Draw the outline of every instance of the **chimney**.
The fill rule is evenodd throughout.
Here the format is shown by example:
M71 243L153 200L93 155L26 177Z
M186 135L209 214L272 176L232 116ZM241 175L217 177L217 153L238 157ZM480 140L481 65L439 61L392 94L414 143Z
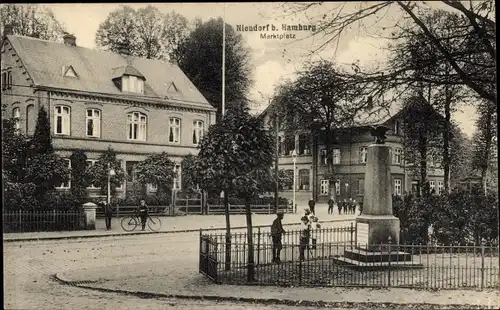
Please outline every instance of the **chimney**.
M69 46L76 46L76 37L74 35L67 33L65 33L63 37L64 41L64 45L65 44Z
M172 65L179 66L179 63L177 59L172 58L171 57L169 61Z
M4 30L3 35L4 37L8 35L13 35L13 25L9 24L5 24L7 25L4 25Z

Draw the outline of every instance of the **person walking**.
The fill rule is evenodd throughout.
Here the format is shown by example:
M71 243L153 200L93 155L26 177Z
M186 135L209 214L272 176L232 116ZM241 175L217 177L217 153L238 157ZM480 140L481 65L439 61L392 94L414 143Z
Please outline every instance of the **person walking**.
M282 236L285 232L282 225L282 220L284 217L284 213L280 211L280 212L277 213L277 217L276 218L273 222L271 226L271 234L273 245L273 258L272 262L275 263L281 263L280 257L280 253L282 248Z
M347 199L344 199L343 206L343 210L344 214L347 214L348 212L348 206Z
M315 215L315 204L316 204L313 198L311 197L308 203L309 208L312 214Z
M342 213L342 203L341 201L337 201L337 206L339 214L340 216Z
M335 201L334 202L333 197L330 197L329 201L328 199L328 214L333 214L333 210Z
M145 229L146 223L148 215L149 208L148 207L146 204L144 199L142 199L141 201L140 199L140 204L136 210L137 213L141 220L142 230L143 232Z

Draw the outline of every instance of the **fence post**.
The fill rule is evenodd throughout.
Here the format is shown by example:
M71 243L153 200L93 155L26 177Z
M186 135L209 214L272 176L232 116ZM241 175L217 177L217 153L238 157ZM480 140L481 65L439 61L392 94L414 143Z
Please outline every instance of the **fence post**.
M22 228L22 212L20 209L18 213L19 214L18 216L19 228Z
M390 235L388 238L388 287L391 287L391 244L392 238Z
M302 286L302 264L303 266L302 262L302 258L300 257L299 257L299 286Z
M484 240L482 240L481 243L481 289L485 288L484 287L484 265L485 247Z
M258 227L258 231L257 246L257 267L260 263L260 248L261 232L260 227Z
M354 226L352 222L350 224L350 246L352 250L353 247L353 242Z

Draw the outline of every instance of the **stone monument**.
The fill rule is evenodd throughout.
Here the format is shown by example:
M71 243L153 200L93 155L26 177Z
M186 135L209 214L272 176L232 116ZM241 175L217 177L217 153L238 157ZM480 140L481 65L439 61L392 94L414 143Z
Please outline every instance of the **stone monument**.
M372 129L371 133L375 138L375 143L367 146L367 158L366 162L364 195L362 212L356 219L355 247L345 250L344 257L338 257L336 260L348 265L365 266L384 266L390 262L397 264L401 263L414 266L411 262L411 255L397 250L399 243L400 222L398 218L393 215L392 204L391 164L390 147L385 144L385 133L389 128L381 126Z

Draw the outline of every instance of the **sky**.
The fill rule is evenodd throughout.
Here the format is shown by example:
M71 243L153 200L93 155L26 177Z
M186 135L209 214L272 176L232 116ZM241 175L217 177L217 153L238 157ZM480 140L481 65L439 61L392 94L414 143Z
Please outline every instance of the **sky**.
M224 17L226 22L235 28L239 25L250 26L260 25L280 28L280 31L240 31L250 50L253 86L249 95L254 103L251 107L255 112L264 110L277 85L285 79L293 78L296 72L303 69L304 63L309 60L328 59L350 68L351 63L358 61L361 66L372 66L387 59L388 53L385 48L389 41L380 37L400 21L403 13L392 8L375 17L354 25L336 41L310 56L309 52L319 46L321 42L317 37L311 37L310 31L281 31L282 24L315 26L309 19L322 15L325 10L343 5L345 10L352 10L363 4L359 2L348 3L332 2L308 9L307 16L301 14L290 15L283 3L155 3L126 4L134 8L140 8L151 4L164 13L174 11L183 15L190 20L200 18L205 21L211 18ZM77 37L77 45L96 49L94 40L97 29L110 13L118 8L120 4L111 3L93 4L43 4L54 12L56 18L66 26L66 30ZM453 115L453 119L459 123L463 131L470 137L474 131L475 111L472 107L465 106L460 108ZM291 34L296 38L270 39L261 38L261 34Z

